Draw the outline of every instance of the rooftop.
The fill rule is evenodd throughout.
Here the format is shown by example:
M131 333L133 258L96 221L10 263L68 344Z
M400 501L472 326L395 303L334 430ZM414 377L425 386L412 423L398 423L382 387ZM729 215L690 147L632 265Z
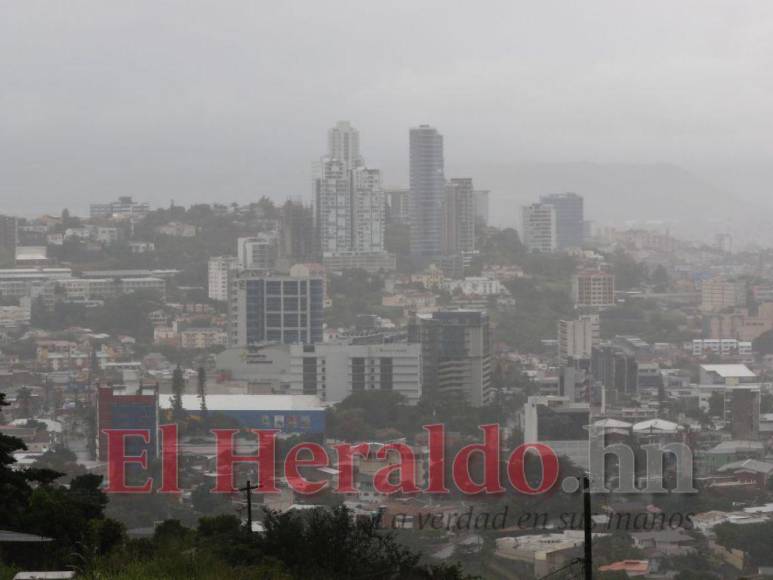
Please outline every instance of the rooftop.
M206 396L206 403L209 411L251 411L255 410L272 411L317 411L323 408L319 399L312 395L272 395L214 394ZM196 395L190 394L182 396L183 409L187 411L198 411L201 407L201 399ZM173 394L160 394L159 399L159 406L163 409L172 409Z
M737 377L752 378L758 376L744 364L705 364L700 367L707 372L712 372L717 374L723 378L739 378Z

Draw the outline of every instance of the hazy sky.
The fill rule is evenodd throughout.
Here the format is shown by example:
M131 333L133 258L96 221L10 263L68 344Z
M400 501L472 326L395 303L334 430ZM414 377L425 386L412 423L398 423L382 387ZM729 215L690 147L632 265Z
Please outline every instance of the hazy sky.
M476 2L440 1L165 1L5 0L0 3L0 209L21 213L56 211L64 205L81 211L90 202L126 194L155 203L248 200L263 194L310 196L310 164L324 152L326 130L339 119L349 119L360 129L362 151L370 166L383 168L386 183L406 182L408 126L432 123L446 136L446 173L453 176L456 167L482 171L476 178L485 185L485 165L518 162L665 162L713 170L720 180L746 166L769 167L773 144L773 2L726 0Z

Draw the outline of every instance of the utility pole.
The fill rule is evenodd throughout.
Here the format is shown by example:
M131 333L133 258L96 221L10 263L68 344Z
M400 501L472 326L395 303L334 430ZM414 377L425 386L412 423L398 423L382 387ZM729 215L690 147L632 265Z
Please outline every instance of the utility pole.
M590 477L587 473L583 475L583 499L584 515L583 519L584 527L584 573L585 580L592 580L593 567L592 566L592 539L591 526L592 528L591 511L590 482Z
M247 529L249 533L252 533L252 504L251 491L257 488L257 486L252 486L250 480L247 480L245 488L239 488L239 491L242 491L246 492L247 506Z

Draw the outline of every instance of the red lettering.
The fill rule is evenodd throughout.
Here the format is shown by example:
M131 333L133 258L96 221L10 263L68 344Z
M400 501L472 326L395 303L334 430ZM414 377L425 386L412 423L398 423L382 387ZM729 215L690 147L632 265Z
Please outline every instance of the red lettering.
M150 431L146 429L105 429L101 431L107 435L107 443L108 483L106 491L110 493L151 493L153 482L152 478L148 478L142 486L130 486L126 484L126 465L131 463L138 464L147 471L148 463L147 450L143 450L138 456L127 456L125 447L126 439L130 437L141 437L145 444L150 443Z
M158 492L161 493L171 493L176 494L181 493L179 486L179 475L178 471L179 461L178 430L177 424L168 424L159 426L161 434L162 474L162 485Z
M511 484L518 492L530 495L535 495L543 493L551 489L558 479L559 465L558 458L552 448L546 445L538 443L527 443L519 446L511 455L508 461L508 477ZM541 483L533 489L526 479L524 462L527 451L536 451L540 459L542 474Z
M423 427L428 433L429 462L428 471L428 485L425 491L428 493L441 494L448 494L449 490L445 484L445 430L443 424L431 424Z
M453 475L454 483L460 491L468 495L477 494L484 491L488 494L505 492L500 481L500 468L499 464L500 446L499 424L489 424L480 427L484 434L484 444L471 444L460 449L454 459L453 468ZM483 483L473 482L470 472L470 459L474 453L483 454L484 464Z
M234 484L234 464L239 463L247 463L254 462L258 464L258 486L254 489L258 493L278 493L274 475L275 462L276 430L251 429L258 437L258 450L257 454L243 455L234 453L234 436L240 429L214 429L210 431L215 434L217 451L216 466L216 484L213 490L216 493L233 493L238 491Z
M302 494L314 494L326 487L329 482L323 481L311 482L301 475L298 468L303 466L314 467L321 467L329 465L329 458L325 449L320 445L316 443L301 443L290 449L285 460L285 475L289 485L295 491ZM297 456L303 451L309 451L312 457L305 459L301 459Z
M416 477L415 456L411 448L404 444L398 443L392 443L383 446L377 453L377 459L382 460L387 459L388 455L390 451L397 451L400 456L400 462L395 464L388 465L378 470L374 477L374 488L381 493L388 494L393 494L399 492L410 494L411 493L418 493L420 490L416 483ZM399 483L393 483L390 480L393 473L399 473Z
M339 471L337 487L335 491L338 493L357 493L357 489L354 485L354 456L356 455L367 458L370 452L369 444L365 443L354 445L348 444L339 444L334 446L338 458L337 467Z

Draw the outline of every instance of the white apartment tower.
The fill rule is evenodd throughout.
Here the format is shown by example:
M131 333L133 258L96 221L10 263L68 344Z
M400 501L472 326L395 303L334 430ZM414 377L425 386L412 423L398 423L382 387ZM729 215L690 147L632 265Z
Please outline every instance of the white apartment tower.
M328 130L328 157L339 161L343 163L347 170L352 170L365 164L360 154L359 147L359 132L347 121L339 121L336 126Z
M222 256L220 257L213 257L209 259L208 268L208 297L213 300L223 301L224 302L228 300L229 278L230 272L237 268L238 261L236 257L230 256Z
M359 132L347 122L342 121L328 131L328 153L321 160L314 179L315 218L323 257L358 254L381 254L384 249L384 234L385 206L380 171L367 168L359 152Z
M556 212L554 206L549 204L536 203L528 206L523 206L522 213L523 222L522 226L523 244L531 251L536 251L549 253L557 250L558 246Z
M590 359L592 348L600 343L600 328L598 315L584 315L574 320L559 320L558 327L558 343L559 357L562 361L569 357L576 359Z
M382 253L384 249L385 200L381 182L381 174L379 170L359 167L352 171L354 217L353 246L354 252L365 253Z

